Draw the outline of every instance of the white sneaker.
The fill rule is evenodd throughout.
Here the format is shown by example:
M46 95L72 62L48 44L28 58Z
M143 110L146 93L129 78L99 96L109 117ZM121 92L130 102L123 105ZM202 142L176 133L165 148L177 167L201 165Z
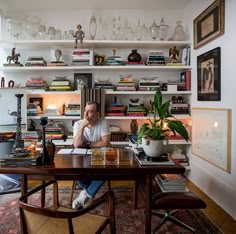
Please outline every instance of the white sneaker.
M89 197L88 196L85 190L82 190L77 198L73 201L72 205L72 209L78 209L82 207L83 208L84 208L91 204L93 199Z

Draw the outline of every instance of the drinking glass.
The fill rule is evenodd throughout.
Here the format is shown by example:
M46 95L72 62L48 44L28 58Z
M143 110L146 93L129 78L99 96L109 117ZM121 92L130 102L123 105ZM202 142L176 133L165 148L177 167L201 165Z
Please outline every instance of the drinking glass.
M46 27L45 25L40 25L39 28L39 39L44 40L45 40L47 36Z
M54 27L53 26L49 26L48 31L48 36L50 40L54 40L55 39L56 31Z

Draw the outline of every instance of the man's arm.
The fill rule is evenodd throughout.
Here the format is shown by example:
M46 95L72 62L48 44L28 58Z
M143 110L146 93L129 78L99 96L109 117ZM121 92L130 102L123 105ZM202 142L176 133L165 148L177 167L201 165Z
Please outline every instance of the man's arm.
M102 139L96 142L92 142L90 145L91 148L100 147L108 147L110 144L110 134L108 135L103 136L100 138Z
M83 135L84 128L88 125L88 121L85 119L83 119L80 124L78 128L77 132L73 140L73 144L75 148L84 147L86 143Z

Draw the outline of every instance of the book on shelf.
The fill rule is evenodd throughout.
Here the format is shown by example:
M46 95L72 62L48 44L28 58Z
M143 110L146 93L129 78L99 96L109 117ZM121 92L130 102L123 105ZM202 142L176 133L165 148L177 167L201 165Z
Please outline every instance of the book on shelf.
M165 166L164 165L168 166L169 165L173 165L176 163L169 157L149 157L148 161L143 154L144 153L138 153L140 154L135 154L135 157L139 164L145 166L161 165Z

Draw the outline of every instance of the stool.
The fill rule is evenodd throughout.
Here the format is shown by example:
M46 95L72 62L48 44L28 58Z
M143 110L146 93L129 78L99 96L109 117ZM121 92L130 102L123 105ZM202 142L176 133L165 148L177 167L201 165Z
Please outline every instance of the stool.
M158 229L167 221L170 221L191 231L194 233L196 230L193 228L182 222L174 217L173 215L177 213L179 209L202 209L206 208L206 203L192 192L183 192L185 193L177 192L167 192L169 193L159 192L161 193L154 194L152 198L152 205L151 203L152 209L151 214L162 218L161 220L156 226L153 230L153 234L155 234ZM164 213L158 212L155 210L163 210L167 211Z

